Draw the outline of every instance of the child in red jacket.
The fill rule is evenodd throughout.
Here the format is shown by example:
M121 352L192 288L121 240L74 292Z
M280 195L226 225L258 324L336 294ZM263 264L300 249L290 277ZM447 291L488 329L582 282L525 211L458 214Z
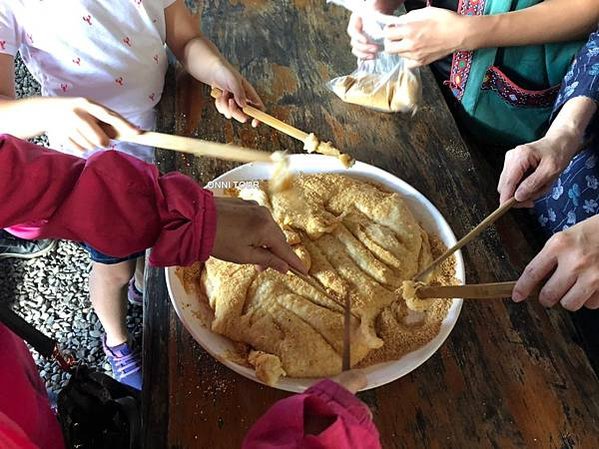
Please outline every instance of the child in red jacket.
M213 199L211 194L190 179L176 172L161 177L155 167L122 153L106 152L93 156L87 161L38 147L10 136L0 136L0 228L22 223L37 226L41 236L86 241L101 249L116 255L137 251L153 246L151 262L157 265L185 265L213 256L240 263L256 263L286 272L290 265L305 273L305 268L287 244L283 234L270 215L258 206L235 199ZM360 378L348 373L338 378L349 390L330 380L321 382L305 392L278 402L251 430L244 444L245 449L289 449L294 448L379 449L378 435L366 406L350 393L361 387ZM32 358L22 341L0 323L0 449L63 449L64 445L58 422L51 411L44 387ZM105 209L111 209L110 238L105 235L97 222ZM266 257L254 248L264 246L270 249L271 255ZM256 232L244 233L248 220L253 221ZM133 226L138 232L131 234L127 231ZM229 245L230 240L238 243L233 247Z

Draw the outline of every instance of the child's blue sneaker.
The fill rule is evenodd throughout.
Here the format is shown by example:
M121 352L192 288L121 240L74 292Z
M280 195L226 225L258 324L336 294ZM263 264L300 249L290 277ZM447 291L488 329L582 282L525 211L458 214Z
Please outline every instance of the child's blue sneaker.
M139 350L131 346L128 342L112 347L107 346L105 335L103 341L103 348L105 353L112 368L113 376L116 380L139 390L141 390L142 384L142 372L141 355Z

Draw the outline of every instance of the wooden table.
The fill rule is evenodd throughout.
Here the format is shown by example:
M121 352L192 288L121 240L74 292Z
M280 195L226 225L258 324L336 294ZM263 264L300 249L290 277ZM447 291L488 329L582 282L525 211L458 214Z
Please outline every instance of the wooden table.
M435 449L559 449L599 449L599 383L579 340L571 315L559 309L548 311L531 302L522 306L499 300L466 304L451 336L438 352L419 369L389 385L360 395L372 408L384 448ZM348 73L354 65L345 31L347 13L320 0L215 0L196 5L206 33L257 88L271 113L299 127L333 141L356 158L396 174L426 195L442 212L458 236L464 234L496 206L494 171L466 148L429 70L423 71L424 103L415 117L381 114L343 103L326 90L323 83L335 75ZM187 333L171 308L162 270L152 269L148 274L144 318L144 445L145 449L184 448L232 449L239 447L245 433L255 420L286 393L259 385L232 372L211 358ZM216 113L207 91L187 77L170 75L162 104L161 130L264 149L300 152L302 145L265 127L256 130L227 121ZM468 281L512 280L535 252L530 238L525 235L516 213L503 218L494 230L465 249ZM234 164L160 152L161 171L179 170L205 182L232 168Z

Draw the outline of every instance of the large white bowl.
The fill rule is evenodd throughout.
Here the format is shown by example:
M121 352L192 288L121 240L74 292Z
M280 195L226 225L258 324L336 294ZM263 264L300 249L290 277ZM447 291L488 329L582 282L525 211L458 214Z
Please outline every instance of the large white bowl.
M336 172L374 181L400 193L408 203L412 212L426 230L439 236L448 247L456 243L454 234L441 214L429 200L404 181L378 168L364 163L358 162L349 170L343 168L335 158L325 156L300 154L290 156L290 168L291 172L313 173ZM192 294L187 294L175 272L175 268L166 268L166 277L168 289L175 310L185 327L199 344L219 361L241 375L260 383L253 370L228 360L226 354L233 350L232 342L224 337L214 333L203 325L197 317L199 310L198 299ZM457 321L462 305L462 299L454 299L452 304L437 336L427 344L395 361L374 365L365 369L368 380L365 390L377 387L393 381L407 374L421 365L436 352L448 336ZM209 184L220 188L225 183L230 183L250 180L269 179L273 165L261 163L249 163L236 168L222 175ZM318 379L294 378L283 378L277 383L276 388L294 392L302 392ZM456 278L462 282L466 281L462 253L456 252ZM218 194L222 189L212 188Z

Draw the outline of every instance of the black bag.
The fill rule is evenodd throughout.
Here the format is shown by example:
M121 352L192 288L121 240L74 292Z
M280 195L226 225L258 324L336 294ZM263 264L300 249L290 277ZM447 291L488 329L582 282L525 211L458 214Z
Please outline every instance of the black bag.
M62 354L56 341L43 334L16 314L8 306L1 304L0 309L0 321L35 348L43 356L53 358L63 370L72 374L67 384L58 396L58 417L61 424L67 449L140 449L141 415L141 403L140 392L115 380L106 374L90 370L87 366L77 363L73 357Z

